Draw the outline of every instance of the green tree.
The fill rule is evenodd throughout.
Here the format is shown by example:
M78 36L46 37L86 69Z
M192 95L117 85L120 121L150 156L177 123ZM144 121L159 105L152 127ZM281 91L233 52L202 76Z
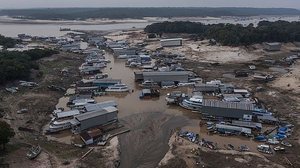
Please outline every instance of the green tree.
M9 124L3 121L0 121L0 144L2 147L2 149L5 149L5 145L9 142L9 139L13 137L15 135L14 131L10 126Z

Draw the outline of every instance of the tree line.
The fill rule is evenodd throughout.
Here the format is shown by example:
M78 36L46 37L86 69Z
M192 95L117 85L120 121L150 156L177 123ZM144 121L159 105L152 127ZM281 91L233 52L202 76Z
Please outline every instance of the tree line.
M0 45L4 47L5 48L11 48L15 46L18 42L19 41L9 37L7 37L0 35Z
M244 26L240 24L221 24L205 25L201 23L195 22L168 22L156 23L149 25L145 28L145 32L150 33L160 34L165 33L183 33L192 34L201 39L214 39L218 42L223 45L233 46L248 45L265 42L289 42L300 41L300 22L296 22L278 21L274 22L264 21L260 21L256 27L252 24L247 25L249 26Z
M39 69L39 65L35 61L41 58L50 56L54 54L58 53L58 51L47 49L32 49L34 50L22 51L24 52L10 51L6 51L0 52L0 84L2 84L8 81L16 80L21 79L27 79L29 78L31 69Z
M287 8L244 8L222 7L218 8L198 7L151 7L147 8L52 8L30 9L8 9L0 11L0 15L7 15L13 17L18 17L32 19L47 19L58 20L62 19L69 20L81 19L83 20L93 18L106 18L115 19L132 18L155 17L203 17L210 16L214 17L227 16L248 16L271 15L298 15L300 14L299 10L295 9Z

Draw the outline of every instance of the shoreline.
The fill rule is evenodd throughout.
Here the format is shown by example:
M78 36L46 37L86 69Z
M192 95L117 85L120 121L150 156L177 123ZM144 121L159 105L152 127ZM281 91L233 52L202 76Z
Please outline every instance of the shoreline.
M77 20L48 20L28 19L20 19L4 16L0 16L0 24L38 24L45 25L50 24L58 25L56 24L63 25L104 25L111 24L138 23L153 23L158 21L160 20L154 19L155 20L147 19L133 19L129 18L123 19L97 19Z

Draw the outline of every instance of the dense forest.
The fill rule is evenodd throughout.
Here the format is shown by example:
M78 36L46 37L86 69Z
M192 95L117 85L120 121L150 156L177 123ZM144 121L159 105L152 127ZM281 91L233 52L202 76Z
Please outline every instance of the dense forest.
M27 79L30 75L30 70L33 69L38 69L39 67L35 60L37 60L41 58L50 56L57 53L57 51L46 49L45 50L39 49L32 49L34 50L23 51L25 52L10 51L6 51L0 52L0 84L2 84L8 81L10 81L20 79Z
M198 38L203 39L214 39L223 45L235 46L244 45L248 45L256 43L269 42L289 42L300 41L300 22L294 22L278 21L274 22L262 21L255 27L251 24L245 27L241 25L237 24L238 25L230 24L225 24L205 25L201 23L189 22L169 22L155 23L151 25L148 25L145 29L146 32L159 34L164 33L182 33L195 34Z
M15 46L18 42L18 41L9 37L5 37L1 35L0 36L0 45L4 47L5 48L11 48Z
M215 17L224 16L246 16L269 15L299 15L300 11L296 9L286 8L232 8L228 7L218 8L208 8L202 7L188 8L180 7L182 8L171 7L169 8L163 7L159 8L52 8L30 9L9 9L0 11L0 15L7 15L13 17L22 17L34 19L50 19L55 20L59 19L69 20L80 19L82 20L92 18L106 18L115 19L132 18L155 17L200 17L211 16Z

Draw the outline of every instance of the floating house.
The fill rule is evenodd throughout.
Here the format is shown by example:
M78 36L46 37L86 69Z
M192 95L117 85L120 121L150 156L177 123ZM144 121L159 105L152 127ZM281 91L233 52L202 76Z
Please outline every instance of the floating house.
M100 110L90 112L77 115L74 117L74 121L72 127L73 132L79 133L83 131L88 129L97 127L98 126L102 126L111 123L116 122L118 119L117 115L118 111L118 109L114 107L107 107Z
M190 72L186 71L173 71L165 72L154 71L150 72L135 72L135 80L138 81L140 80L145 81L151 81L155 82L160 83L163 81L172 81L177 83L182 82L188 82L189 78L189 76Z
M254 111L255 111L255 105L251 103L247 103L243 102L244 103L236 102L227 102L216 100L204 99L203 102L203 106L201 111L206 115L211 116L221 117L225 118L238 119L246 119L250 116L252 116Z
M222 124L216 124L216 130L221 133L225 133L223 134L227 133L236 134L241 134L241 133L249 135L251 134L251 129L243 127L234 126Z

